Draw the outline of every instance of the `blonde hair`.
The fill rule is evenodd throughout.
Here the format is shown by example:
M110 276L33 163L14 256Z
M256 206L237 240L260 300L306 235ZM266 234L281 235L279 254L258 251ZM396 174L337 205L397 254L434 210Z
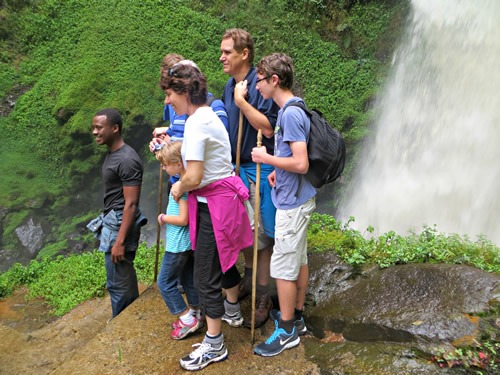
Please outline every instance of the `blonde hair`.
M167 143L155 154L158 161L163 165L172 164L177 163L182 161L181 152L182 141L173 141Z

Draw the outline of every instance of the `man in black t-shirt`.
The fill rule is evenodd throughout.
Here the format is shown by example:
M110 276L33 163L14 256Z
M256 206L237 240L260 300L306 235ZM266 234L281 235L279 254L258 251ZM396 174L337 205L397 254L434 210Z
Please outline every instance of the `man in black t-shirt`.
M99 250L105 252L105 259L107 278L106 286L110 295L112 307L113 317L117 315L139 296L136 272L133 263L138 245L140 234L140 229L146 222L139 209L139 202L143 172L143 165L142 161L134 149L125 143L121 135L122 127L122 118L117 110L109 108L97 112L93 118L92 131L97 144L108 146L108 152L102 167L102 174L105 188L104 197L103 225L100 235L100 245Z

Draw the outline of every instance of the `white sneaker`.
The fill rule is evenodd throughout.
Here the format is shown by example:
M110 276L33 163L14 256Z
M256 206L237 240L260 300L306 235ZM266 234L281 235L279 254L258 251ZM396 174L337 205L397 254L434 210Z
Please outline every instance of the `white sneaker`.
M228 352L223 342L219 348L214 348L211 344L207 343L203 339L202 343L194 344L193 347L199 347L185 357L180 360L180 365L183 369L191 371L201 370L210 364L210 363L224 361L228 356Z
M237 312L231 315L226 312L221 319L233 327L239 327L243 325L243 318L240 311Z

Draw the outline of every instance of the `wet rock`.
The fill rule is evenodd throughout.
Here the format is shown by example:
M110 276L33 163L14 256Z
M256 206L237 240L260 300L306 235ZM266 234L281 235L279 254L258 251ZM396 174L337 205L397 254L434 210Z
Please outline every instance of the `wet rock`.
M472 318L470 314L478 314L489 310L494 302L499 302L500 276L484 272L473 267L453 265L412 264L397 266L373 272L349 280L340 278L351 287L344 285L339 292L334 291L329 299L307 310L307 318L313 332L320 337L325 330L340 333L349 341L367 342L374 341L413 342L451 342L464 337L478 337L480 318ZM320 274L332 272L327 262Z
M44 239L44 232L42 228L41 224L34 222L33 218L29 218L29 220L23 225L16 228L15 232L18 238L21 243L31 254L35 254L42 248Z
M363 343L349 342L338 344L320 343L322 342L311 340L306 343L306 355L312 360L316 362L321 369L321 375L364 374L392 374L419 375L423 374L430 375L440 375L457 372L453 370L441 369L426 358L417 354L404 345L393 343L372 343L368 345Z
M29 86L22 86L16 85L10 90L11 91L0 100L0 116L8 116L13 110L16 104L18 98L27 91L29 90Z
M320 254L314 253L310 255L308 260L310 271L309 286L307 300L314 305L320 304L329 299L333 294L341 292L352 287L348 281L352 276L354 271L353 267L341 261L339 257L332 252L329 252Z

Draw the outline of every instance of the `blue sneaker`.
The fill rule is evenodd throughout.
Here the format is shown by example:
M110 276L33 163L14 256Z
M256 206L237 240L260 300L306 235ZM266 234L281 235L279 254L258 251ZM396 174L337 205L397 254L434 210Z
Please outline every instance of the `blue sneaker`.
M266 357L278 355L286 349L289 349L299 345L300 339L294 326L292 333L288 333L283 329L278 327L278 323L275 321L276 328L272 335L264 342L257 345L254 349L254 353Z
M299 336L304 336L307 332L307 328L303 317L300 318L302 319L295 320L293 323L296 329ZM275 322L279 321L279 320L281 316L281 312L279 310L273 309L272 309L269 315L271 319L275 321Z

